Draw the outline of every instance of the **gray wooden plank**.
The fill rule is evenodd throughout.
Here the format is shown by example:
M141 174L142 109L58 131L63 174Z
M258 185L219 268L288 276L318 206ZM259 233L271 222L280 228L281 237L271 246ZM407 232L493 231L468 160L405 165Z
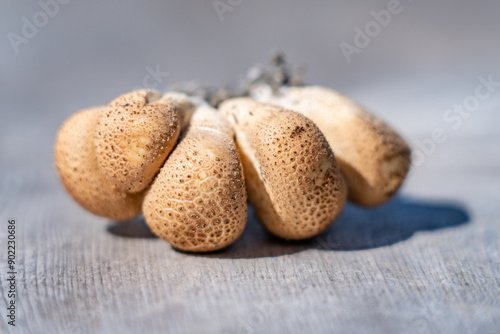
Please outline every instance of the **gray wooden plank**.
M206 255L177 252L164 242L151 236L141 218L124 223L108 223L83 211L63 191L52 169L12 171L2 177L1 217L15 215L18 220L19 266L18 328L8 332L39 333L132 333L142 330L154 332L259 333L321 332L412 333L426 332L493 333L499 328L500 306L499 226L497 212L482 211L482 203L491 204L496 200L483 191L484 181L499 182L497 159L484 157L483 174L472 173L465 163L451 172L447 154L435 158L438 162L425 166L431 176L414 173L400 196L383 207L367 210L349 205L337 223L324 234L312 240L301 242L285 242L270 236L262 229L251 212L248 227L239 241L226 250ZM457 193L454 184L467 176L467 192ZM426 192L432 196L411 196L414 188L416 193ZM471 138L468 150L477 147ZM426 185L419 189L423 179ZM442 177L451 173L453 178Z
M0 125L0 288L0 333L305 333L497 333L500 326L500 173L498 121L499 91L483 102L457 130L442 120L445 111L474 93L478 76L498 75L498 17L498 0L403 2L405 10L350 63L344 59L338 43L352 41L354 26L364 26L371 10L385 9L388 1L315 3L288 0L243 2L220 23L211 1L187 2L109 2L98 7L92 2L73 2L60 8L60 12L15 54L7 38L1 38ZM63 191L52 168L52 142L62 121L77 109L104 103L144 82L148 66L172 73L165 81L152 83L161 89L178 80L198 78L203 82L227 82L255 61L263 61L278 44L289 54L291 60L308 65L307 81L339 89L376 111L404 134L412 144L429 137L431 130L442 126L449 137L413 173L398 198L383 207L366 211L350 205L335 226L314 240L293 243L280 241L264 232L252 215L243 237L229 249L205 256L176 252L167 244L151 236L140 219L120 225L84 213ZM18 220L17 328L6 325L6 219L13 217ZM23 16L29 19L41 9L37 3L9 2L3 5L0 18L4 33L21 33Z

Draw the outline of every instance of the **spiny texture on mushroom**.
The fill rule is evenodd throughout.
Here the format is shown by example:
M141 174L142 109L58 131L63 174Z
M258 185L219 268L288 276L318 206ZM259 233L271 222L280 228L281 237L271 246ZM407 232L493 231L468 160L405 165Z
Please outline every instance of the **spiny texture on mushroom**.
M159 101L161 93L150 90L141 90L123 95L113 101L107 106L104 114L100 120L95 133L95 144L99 165L105 173L116 186L124 191L131 192L138 192L147 188L155 176L168 155L174 147L180 132L180 122L175 105Z
M59 176L68 193L83 207L94 214L112 219L123 220L131 218L140 213L144 193L130 194L125 193L115 187L101 171L98 164L94 146L94 133L99 119L104 111L103 106L80 111L68 119L61 128L56 139L55 150L55 162Z
M349 197L354 203L365 206L373 206L381 204L388 200L400 187L410 167L410 150L407 144L397 133L381 120L370 114L351 100L335 91L330 89L316 86L306 87L282 87L274 97L268 89L262 87L254 91L253 97L262 102L270 103L302 113L316 123L325 136L336 155L337 160L345 176L349 191Z
M341 212L346 200L346 185L332 152L325 138L314 123L302 115L282 108L258 103L246 97L224 101L219 108L235 130L237 146L242 157L248 196L260 220L271 233L286 239L304 239L317 235L326 229Z
M246 224L247 206L247 198L241 163L234 142L227 132L227 128L221 121L217 121L218 113L202 106L195 111L189 127L157 176L146 197L143 206L144 216L149 226L154 233L177 248L186 251L197 251L202 252L218 250L232 244L241 234Z

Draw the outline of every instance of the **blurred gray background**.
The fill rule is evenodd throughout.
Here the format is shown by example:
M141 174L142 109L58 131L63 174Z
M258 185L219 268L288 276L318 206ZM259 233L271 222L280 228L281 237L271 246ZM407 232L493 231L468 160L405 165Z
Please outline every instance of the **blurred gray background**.
M25 333L174 332L234 333L248 322L259 302L272 300L273 292L282 296L272 314L266 314L262 323L243 332L268 333L315 332L360 333L496 333L499 327L500 235L500 182L499 131L500 87L495 87L468 115L445 121L451 107L473 100L481 78L500 82L500 0L401 0L398 13L348 62L341 49L342 43L355 44L356 29L363 29L374 20L372 11L386 10L390 1L221 0L227 10L219 16L212 0L144 1L117 0L97 1L71 0L46 15L38 1L2 0L0 11L0 217L17 219L19 247L19 327L13 328L0 320L0 330ZM139 86L163 90L180 80L219 85L233 81L255 63L266 63L275 50L282 50L292 64L306 67L306 82L332 87L354 98L398 129L420 156L398 198L381 208L366 210L349 206L336 224L324 235L305 243L283 243L269 237L259 226L252 214L242 238L224 252L204 257L176 252L159 240L115 236L119 226L105 227L104 220L84 212L63 190L54 171L52 148L56 133L63 121L79 109L103 104ZM447 139L428 144L435 129L441 129ZM36 21L39 26L34 32L25 27ZM167 72L154 79L150 71ZM12 39L26 38L13 48ZM6 240L6 229L1 229L0 240ZM0 253L1 267L5 262L4 251Z
M500 45L498 41L500 2L492 0L470 1L461 0L419 1L401 0L401 13L393 15L389 25L383 28L359 54L353 54L351 63L347 62L339 45L343 42L353 44L356 26L362 29L373 18L370 12L386 9L389 1L268 1L242 0L220 19L212 1L191 0L175 1L130 1L126 0L90 1L72 0L58 8L58 12L45 23L27 43L19 44L17 54L8 39L9 32L22 36L23 16L33 23L33 16L42 10L37 1L4 0L0 12L0 105L2 116L0 138L1 168L22 167L34 163L46 165L51 162L51 146L56 130L63 120L78 109L106 103L121 94L143 84L149 68L170 73L162 82L149 81L161 90L178 81L196 80L202 83L223 84L245 73L246 69L257 62L266 63L274 50L283 50L291 63L306 66L306 81L335 88L351 96L393 124L410 139L428 136L433 128L442 124L443 111L473 92L479 75L500 75ZM500 93L485 101L452 137L457 137L468 132L491 130L498 126L488 120L500 103ZM37 142L28 134L36 134Z

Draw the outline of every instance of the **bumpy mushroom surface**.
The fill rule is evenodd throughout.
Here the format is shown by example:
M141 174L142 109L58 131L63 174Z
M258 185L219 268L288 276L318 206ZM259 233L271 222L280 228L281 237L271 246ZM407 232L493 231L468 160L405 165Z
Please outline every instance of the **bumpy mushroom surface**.
M302 113L316 123L325 136L335 153L338 162L343 172L348 186L350 199L355 203L364 206L373 206L381 204L391 198L393 194L397 192L406 176L410 167L410 149L404 140L394 130L381 120L372 115L348 98L333 90L317 86L285 87L279 90L274 96L267 87L261 87L254 91L253 97L261 102L270 103Z
M129 192L138 192L147 188L176 144L180 130L180 122L175 104L166 103L162 101L160 92L149 90L139 90L131 93L125 94L114 100L106 107L104 114L101 118L95 132L95 142L98 161L100 166L104 172L119 189Z
M335 220L342 210L346 200L347 192L345 183L332 151L323 135L312 121L300 114L281 108L256 102L248 98L240 98L224 101L219 108L235 130L237 146L242 158L248 195L259 219L270 232L285 239L305 239L321 233Z
M140 213L144 193L128 194L120 190L103 174L98 165L94 144L94 133L99 120L104 111L104 107L97 107L80 111L69 118L62 126L58 134L55 145L55 162L60 179L68 192L81 206L94 214L112 219L123 220L131 218Z
M155 179L143 203L143 212L148 225L155 234L168 242L177 249L193 252L206 252L221 249L233 243L241 234L246 224L247 214L247 198L241 163L234 142L228 132L228 128L220 118L218 112L207 106L200 106L194 113L189 127Z
M180 92L171 91L166 93L159 101L163 103L166 103L174 107L178 117L180 121L181 132L187 128L189 124L191 117L193 113L200 105L204 103L202 99L199 99Z

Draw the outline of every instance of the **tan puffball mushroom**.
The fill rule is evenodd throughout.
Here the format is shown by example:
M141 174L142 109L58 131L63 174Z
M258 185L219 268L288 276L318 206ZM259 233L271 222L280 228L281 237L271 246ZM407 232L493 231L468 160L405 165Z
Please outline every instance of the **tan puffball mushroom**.
M325 136L335 153L338 162L344 174L349 190L349 197L354 203L364 206L373 206L381 204L388 200L400 187L408 172L410 165L410 150L407 144L395 131L382 121L369 113L348 98L333 90L317 86L297 87L282 87L274 97L268 88L262 86L254 91L253 97L261 102L270 103L302 113L316 123Z
M247 198L241 162L233 140L229 134L227 126L221 119L217 111L207 106L200 106L194 113L189 127L155 179L143 203L144 216L148 225L155 234L180 250L194 252L206 252L221 249L233 243L241 234L246 224L247 214Z
M259 219L270 232L285 239L303 239L315 236L324 231L340 215L346 200L347 192L346 185L333 153L325 138L314 123L302 115L282 108L259 103L247 98L238 98L223 102L220 109L235 130L237 147L242 158L248 195Z
M173 105L178 115L180 122L181 131L189 126L190 119L193 113L196 109L203 101L200 99L195 97L189 96L187 94L179 92L172 91L166 93L161 99L160 101L168 104Z
M64 186L69 193L81 206L94 214L112 219L124 220L134 217L140 213L144 193L128 194L116 188L102 172L98 165L94 145L94 133L100 117L104 112L104 107L97 107L80 111L69 118L62 126L58 134L55 145L55 162L59 176Z
M99 164L103 171L118 188L128 192L138 192L147 188L176 144L180 130L180 121L176 106L161 100L161 94L153 90L138 90L121 96L114 100L106 107L105 112L98 124L95 135L96 150Z

